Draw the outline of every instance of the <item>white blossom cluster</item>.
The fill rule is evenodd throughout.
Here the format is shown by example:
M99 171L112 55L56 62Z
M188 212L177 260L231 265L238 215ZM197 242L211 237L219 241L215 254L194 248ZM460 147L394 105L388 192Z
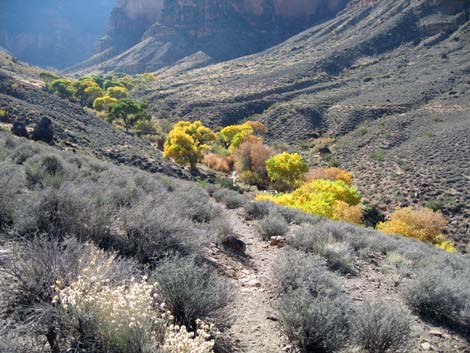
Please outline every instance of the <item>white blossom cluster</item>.
M88 266L82 270L81 275L72 283L65 288L59 280L55 286L57 294L52 301L61 307L74 318L87 322L95 330L105 346L116 348L123 352L132 352L137 347L142 347L146 352L151 353L157 346L167 353L212 353L214 342L209 339L210 326L198 320L198 329L196 333L188 332L185 326L172 325L173 317L163 304L159 304L155 289L157 284L149 284L146 277L139 280L132 278L128 283L113 286L106 277L110 270L115 257L110 257L107 262L99 261L103 252L97 251Z

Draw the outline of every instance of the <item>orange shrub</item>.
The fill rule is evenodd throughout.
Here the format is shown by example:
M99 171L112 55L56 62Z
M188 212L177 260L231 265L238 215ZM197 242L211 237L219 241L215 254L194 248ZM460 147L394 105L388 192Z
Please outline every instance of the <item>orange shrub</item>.
M332 180L330 181L340 180L344 181L346 184L351 185L352 183L352 174L346 170L339 168L334 167L330 168L318 168L312 169L307 173L305 177L307 181L311 181L319 179Z
M337 200L339 201L335 201L332 207L333 213L333 219L356 224L361 224L363 219L363 210L362 206L358 205L350 205L343 201Z
M228 173L231 171L231 164L229 158L219 156L215 154L211 153L205 155L203 160L202 163L206 165L210 168L216 170Z
M418 239L424 242L429 242L434 244L438 247L450 252L455 251L453 246L445 237L443 233L447 225L447 221L441 212L435 212L427 208L414 209L410 207L400 208L393 212L389 221L377 224L377 229L389 234L398 234Z
M257 133L266 133L268 132L268 128L262 123L258 121L246 121L245 124L252 127L253 130Z
M262 184L262 182L267 180L266 161L272 154L270 149L257 140L251 139L242 143L239 148L236 149L233 154L235 165L235 170L239 173L242 180L248 183L258 185Z

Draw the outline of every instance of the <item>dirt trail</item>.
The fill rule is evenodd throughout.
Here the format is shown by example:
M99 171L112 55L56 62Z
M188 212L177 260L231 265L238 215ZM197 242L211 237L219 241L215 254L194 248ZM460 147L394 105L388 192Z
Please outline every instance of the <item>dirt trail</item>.
M245 242L247 246L246 253L248 257L247 261L243 261L237 270L233 280L235 288L234 299L232 306L234 321L229 333L241 346L241 352L248 353L278 353L283 352L286 345L286 340L281 333L278 322L276 320L275 311L272 307L274 300L274 296L272 265L281 250L268 244L260 239L254 226L244 221L242 215L238 212L227 212L227 216L233 227L237 232L241 240Z

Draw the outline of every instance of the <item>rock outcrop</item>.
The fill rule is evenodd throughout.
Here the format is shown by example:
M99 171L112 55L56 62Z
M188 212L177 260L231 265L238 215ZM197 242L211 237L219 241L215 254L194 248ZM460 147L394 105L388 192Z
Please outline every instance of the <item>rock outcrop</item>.
M213 60L222 61L261 51L278 43L316 23L332 18L348 4L349 0L175 0L122 0L112 13L107 34L99 44L99 53L84 63L70 70L83 72L104 71L123 71L131 73L154 71L177 62L200 51ZM188 68L194 67L189 64Z

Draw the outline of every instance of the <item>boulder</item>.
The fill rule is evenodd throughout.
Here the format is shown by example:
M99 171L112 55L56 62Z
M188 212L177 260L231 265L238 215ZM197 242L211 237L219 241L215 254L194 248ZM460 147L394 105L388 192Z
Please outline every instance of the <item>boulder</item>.
M246 249L246 244L241 240L236 237L237 236L229 235L223 242L223 246L227 249L228 249L237 253L241 253L241 254L245 253Z
M24 137L28 138L28 133L26 127L26 125L22 122L18 121L14 121L12 127L11 132L15 135L20 137Z
M38 124L35 127L32 133L32 139L38 141L43 141L47 143L52 143L53 141L54 135L54 131L53 127L52 122L49 118L45 117L42 117Z

